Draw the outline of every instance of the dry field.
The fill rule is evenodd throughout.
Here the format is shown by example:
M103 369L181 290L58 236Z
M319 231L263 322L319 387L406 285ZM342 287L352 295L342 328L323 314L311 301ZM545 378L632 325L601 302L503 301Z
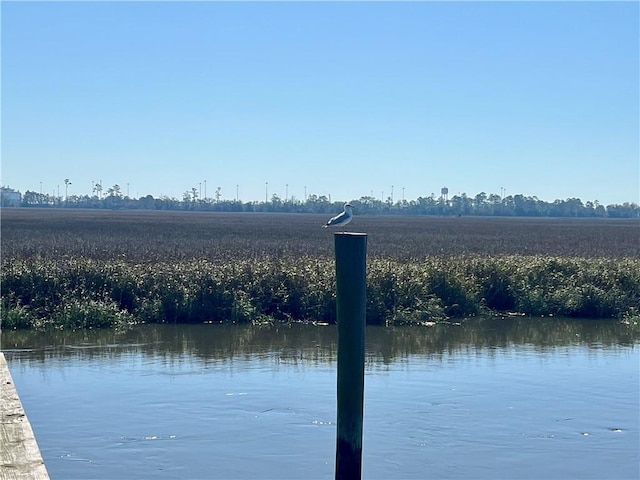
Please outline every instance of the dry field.
M98 259L108 259L123 256L138 262L165 260L210 259L283 255L329 257L333 255L332 230L319 228L327 219L325 215L250 213L211 213L160 211L127 211L40 209L3 209L1 213L2 256L81 256ZM421 259L428 256L483 255L542 255L559 257L606 258L640 257L640 224L638 220L616 219L393 216L356 216L346 230L368 233L369 256L399 259Z

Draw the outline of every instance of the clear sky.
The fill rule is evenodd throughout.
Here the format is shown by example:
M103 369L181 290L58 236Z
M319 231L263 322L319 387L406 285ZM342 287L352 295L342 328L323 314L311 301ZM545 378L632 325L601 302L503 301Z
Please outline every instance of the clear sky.
M241 201L265 200L265 193L304 199L304 192L345 200L394 194L394 201L431 195L448 186L450 196L464 192L471 196L481 192L531 195L547 201L573 197L606 203L640 202L639 103L639 2L311 2L2 2L2 184L23 191L64 192L64 178L70 179L69 194L91 194L92 181L101 181L105 189L117 183L132 196L163 194L181 199L183 192L194 187L211 197L219 185L223 199L235 199L237 188Z

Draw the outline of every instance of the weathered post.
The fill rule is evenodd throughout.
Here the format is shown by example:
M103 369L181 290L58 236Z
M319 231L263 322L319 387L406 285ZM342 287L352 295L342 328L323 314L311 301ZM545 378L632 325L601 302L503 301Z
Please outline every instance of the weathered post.
M335 479L361 479L364 384L365 320L366 318L366 255L367 235L362 233L335 233L335 244L338 340L337 393L337 434Z

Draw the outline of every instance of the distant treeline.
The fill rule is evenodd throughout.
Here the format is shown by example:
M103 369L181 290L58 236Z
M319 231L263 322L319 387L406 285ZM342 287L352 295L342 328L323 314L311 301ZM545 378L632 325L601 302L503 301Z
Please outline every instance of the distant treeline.
M640 218L640 205L633 203L602 205L597 200L584 202L578 198L560 199L548 202L533 196L516 195L502 196L482 192L472 197L464 193L447 198L433 195L410 200L392 201L390 197L385 201L368 196L350 202L358 214L440 215L453 216L514 216L537 217L581 217ZM332 213L341 208L344 202L331 201L327 196L310 195L303 201L295 198L283 199L274 194L269 202L247 202L209 198L198 198L197 191L185 192L182 200L166 196L155 197L148 195L136 199L123 195L119 187L107 189L107 195L70 195L66 198L29 191L22 195L20 205L24 207L46 207L69 208L174 210L230 212L283 212L306 213Z

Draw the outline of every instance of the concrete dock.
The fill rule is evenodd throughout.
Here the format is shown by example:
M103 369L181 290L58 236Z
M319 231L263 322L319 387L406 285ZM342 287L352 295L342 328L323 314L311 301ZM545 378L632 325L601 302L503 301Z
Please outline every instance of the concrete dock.
M3 353L0 351L0 480L28 479L39 480L49 480L49 476L45 466L30 423L25 413L11 376Z

